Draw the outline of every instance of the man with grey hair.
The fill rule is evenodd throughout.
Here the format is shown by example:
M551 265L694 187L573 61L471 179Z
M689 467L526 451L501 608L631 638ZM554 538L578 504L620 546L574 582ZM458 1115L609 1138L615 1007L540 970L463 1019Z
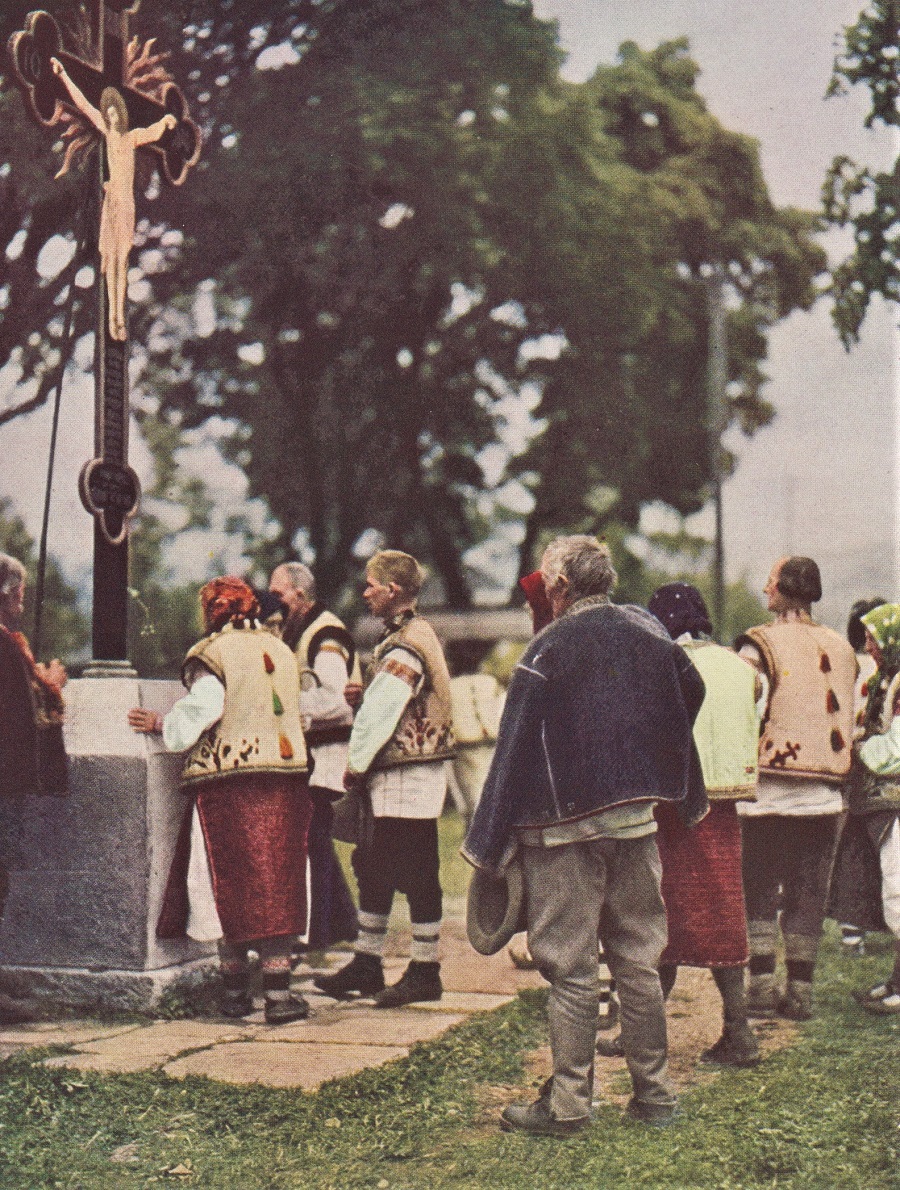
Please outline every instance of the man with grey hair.
M272 574L268 590L281 601L283 619L278 630L282 639L296 654L301 680L300 707L304 731L313 762L310 792L314 808L308 839L311 893L309 927L303 943L311 949L323 949L342 941L353 941L357 937L356 908L336 856L331 834L333 817L332 802L341 796L354 714L343 697L347 681L360 681L360 667L352 638L341 620L317 601L314 575L306 565L293 561L280 564Z
M475 866L500 873L518 852L524 878L529 948L539 970L550 983L549 1019L554 1074L534 1104L510 1104L502 1113L502 1128L558 1137L570 1136L588 1124L592 1099L593 1067L599 1004L598 933L620 996L623 1040L634 1091L628 1110L634 1119L657 1126L670 1122L676 1103L668 1083L665 1012L657 965L667 938L653 810L656 801L676 803L688 823L699 820L708 808L691 726L704 698L703 681L685 653L644 609L609 603L616 576L608 547L591 536L571 536L554 539L543 554L541 573L554 620L531 641L514 672L500 726L495 757L462 852Z

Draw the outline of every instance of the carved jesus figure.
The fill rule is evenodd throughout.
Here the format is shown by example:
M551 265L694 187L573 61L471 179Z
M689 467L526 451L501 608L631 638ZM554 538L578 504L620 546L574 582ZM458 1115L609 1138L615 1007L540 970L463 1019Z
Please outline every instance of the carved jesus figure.
M127 107L121 94L110 86L102 91L99 110L91 104L70 77L59 59L51 58L53 69L65 86L74 104L105 140L109 179L104 185L104 194L100 217L99 246L101 269L107 284L109 328L111 338L122 341L126 339L126 303L129 254L134 242L136 217L134 191L136 154L138 147L156 142L177 123L175 116L168 114L149 126L129 129Z

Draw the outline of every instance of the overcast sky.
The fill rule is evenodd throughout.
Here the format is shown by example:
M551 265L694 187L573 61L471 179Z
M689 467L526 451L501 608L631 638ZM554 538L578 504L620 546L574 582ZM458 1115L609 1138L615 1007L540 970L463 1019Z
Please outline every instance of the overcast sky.
M795 315L772 335L766 394L779 411L775 423L750 442L735 435L728 443L740 457L737 474L726 486L726 560L730 578L743 574L759 588L773 559L786 551L808 553L820 560L828 593L821 609L826 619L839 624L853 598L866 593L896 594L895 400L897 349L893 316L882 308L869 317L861 345L847 356L840 345L823 301L812 313ZM817 208L822 180L833 155L844 152L863 160L883 159L886 146L862 130L866 94L824 100L838 34L857 17L861 0L535 0L538 15L559 20L561 42L569 55L565 71L571 79L585 79L599 62L611 62L620 43L631 38L647 49L664 40L686 35L702 71L699 86L714 114L726 125L759 139L765 175L775 203ZM77 470L92 453L92 401L89 385L72 386L67 392L55 489L50 548L75 569L89 566L91 525L76 496ZM34 532L38 533L49 425L49 409L0 429L0 495L11 494ZM242 495L242 480L234 470L208 468L206 454L203 469L213 480L213 496L230 505ZM133 463L146 478L147 458L135 442ZM194 538L189 548L196 554L207 546Z
M827 591L820 613L839 625L851 600L865 593L898 594L896 551L895 415L897 386L896 314L879 307L868 318L861 344L848 355L840 345L823 300L810 314L796 314L771 335L766 396L779 412L774 424L749 441L735 434L728 441L740 458L738 472L725 488L726 561L730 578L743 574L759 588L774 558L785 552L807 553L819 559ZM662 41L686 35L702 72L698 85L713 113L729 127L758 138L770 194L777 204L817 208L822 180L833 157L842 152L874 163L885 160L888 138L867 133L862 126L867 94L860 88L844 98L823 99L841 30L855 21L863 4L858 0L536 0L536 12L559 21L561 43L568 52L566 75L577 81L589 76L598 62L612 60L620 43L631 39L647 50ZM832 236L828 247L835 254L842 245Z

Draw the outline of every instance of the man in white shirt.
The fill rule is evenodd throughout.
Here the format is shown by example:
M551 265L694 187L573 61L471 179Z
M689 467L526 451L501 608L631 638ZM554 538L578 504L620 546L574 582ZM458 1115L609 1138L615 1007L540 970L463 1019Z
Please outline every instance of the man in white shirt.
M343 941L356 940L356 908L336 855L332 838L333 802L342 795L353 714L344 697L346 683L360 681L360 668L353 640L342 621L317 600L314 574L301 562L287 562L276 567L271 576L269 590L281 603L283 616L278 633L297 658L301 684L300 705L303 728L313 763L310 790L314 808L308 839L310 890L310 918L307 932L300 943L308 949L325 949Z
M438 948L442 901L439 873L437 822L447 793L446 761L453 753L449 675L443 653L433 629L414 609L424 575L415 559L401 551L387 550L376 554L367 565L364 598L371 612L384 621L385 631L374 651L364 696L353 725L345 787L370 798L374 823L371 845L356 850L353 861L359 885L359 935L353 960L338 973L316 979L318 988L338 998L353 992L374 996L377 1007L395 1007L414 1002L439 999L442 993ZM394 892L404 893L408 900L413 933L409 965L398 984L384 988L382 958Z

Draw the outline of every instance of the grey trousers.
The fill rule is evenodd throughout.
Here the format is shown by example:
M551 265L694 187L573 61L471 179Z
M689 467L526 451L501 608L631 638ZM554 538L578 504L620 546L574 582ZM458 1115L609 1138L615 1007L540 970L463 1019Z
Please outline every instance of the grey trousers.
M599 1003L598 934L602 938L604 953L620 997L622 1038L636 1101L663 1107L675 1106L675 1098L667 1081L667 1044L665 1008L657 967L667 940L666 914L660 892L661 865L654 835L629 840L599 839L544 848L524 846L521 851L527 898L529 948L540 972L551 985L548 1016L554 1066L550 1108L557 1120L584 1118L590 1111Z

